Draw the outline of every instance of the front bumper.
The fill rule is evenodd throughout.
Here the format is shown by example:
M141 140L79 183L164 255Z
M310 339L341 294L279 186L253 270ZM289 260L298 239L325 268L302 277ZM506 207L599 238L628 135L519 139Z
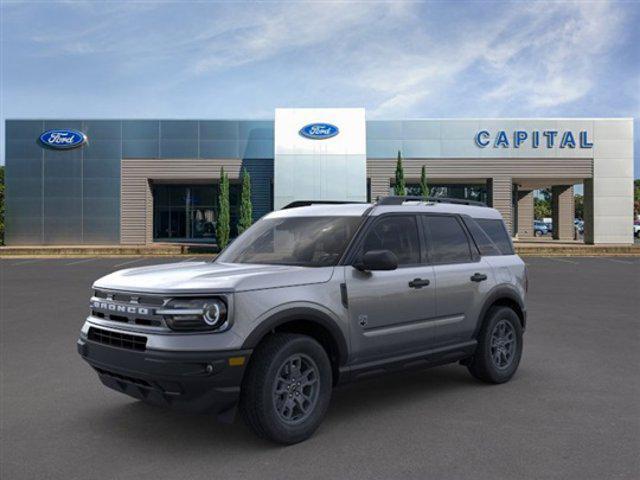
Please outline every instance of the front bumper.
M196 412L222 413L233 409L239 398L242 377L252 351L248 350L208 352L174 352L154 350L138 351L105 345L89 340L82 335L77 342L78 352L97 372L102 383L108 387L131 396L154 404Z

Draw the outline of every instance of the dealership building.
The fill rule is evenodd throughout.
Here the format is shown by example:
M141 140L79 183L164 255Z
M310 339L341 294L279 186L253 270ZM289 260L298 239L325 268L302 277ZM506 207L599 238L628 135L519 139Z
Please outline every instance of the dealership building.
M432 195L482 200L500 211L515 239L526 240L533 236L534 191L550 187L552 195L553 239L570 240L574 238L574 185L583 184L584 200L585 243L633 243L633 120L628 118L450 119L366 120L364 108L309 109L285 108L276 110L274 120L7 120L6 125L6 244L11 245L142 245L157 242L215 242L219 179L222 167L229 176L232 225L238 218L241 170L249 172L254 220L295 200L371 201L393 192L397 155L401 152L408 193L418 193L421 170L424 165Z

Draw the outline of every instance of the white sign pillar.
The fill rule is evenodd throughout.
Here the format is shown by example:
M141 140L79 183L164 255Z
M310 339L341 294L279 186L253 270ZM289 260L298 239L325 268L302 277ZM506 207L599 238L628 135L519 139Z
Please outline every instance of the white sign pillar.
M365 112L364 108L278 108L275 112L274 192L274 209L279 209L291 202L299 200L315 200L366 201L367 192L366 179L366 135ZM337 133L331 127L337 128Z

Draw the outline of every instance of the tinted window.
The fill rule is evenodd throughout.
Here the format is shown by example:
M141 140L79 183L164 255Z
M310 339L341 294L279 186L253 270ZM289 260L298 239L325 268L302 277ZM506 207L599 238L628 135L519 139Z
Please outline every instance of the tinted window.
M372 229L368 231L364 239L362 253L372 250L386 249L391 251L397 256L399 265L417 264L420 263L420 253L419 240L415 217L411 216L389 216L377 220Z
M498 219L476 219L476 221L482 228L486 232L489 237L499 249L502 254L507 255L511 255L514 253L510 238L502 220Z
M464 221L476 244L482 256L494 256L503 254L500 250L484 231L476 222L474 219L466 217Z
M246 231L225 249L216 261L221 262L290 265L317 267L335 265L338 261L361 221L362 217L285 217L260 220Z
M427 241L430 249L431 259L432 263L458 263L471 261L471 252L466 234L457 218L450 216L423 216L427 232Z

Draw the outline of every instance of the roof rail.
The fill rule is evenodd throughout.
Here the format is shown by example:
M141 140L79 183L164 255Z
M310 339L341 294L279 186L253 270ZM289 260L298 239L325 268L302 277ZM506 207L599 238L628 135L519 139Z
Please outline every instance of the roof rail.
M286 205L281 209L286 209L302 207L314 205L325 205L330 204L328 205L347 204L363 204L367 202L347 201L321 200L297 200Z
M487 207L486 203L478 201L462 199L441 197L404 196L388 196L380 198L377 202L377 205L401 205L407 201L418 201L434 203L441 203L465 205Z

